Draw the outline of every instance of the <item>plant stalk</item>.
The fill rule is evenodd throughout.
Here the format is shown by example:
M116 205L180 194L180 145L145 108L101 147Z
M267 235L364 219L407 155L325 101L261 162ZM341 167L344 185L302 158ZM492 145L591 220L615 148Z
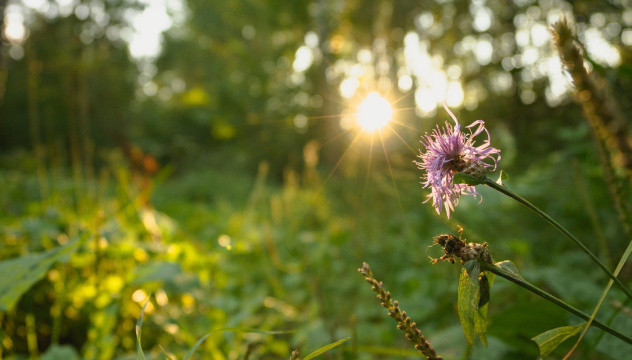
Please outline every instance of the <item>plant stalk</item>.
M578 309L572 306L530 283L507 272L503 269L480 259L479 262L481 264L482 270L488 270L495 274L508 280L520 286L545 299L582 319L588 321L591 317ZM591 324L626 342L627 343L632 344L632 338L622 334L616 330L601 322L593 318L592 324Z
M595 262L614 282L631 300L632 298L632 293L597 257L594 253L593 253L573 235L561 225L547 214L525 199L514 193L504 186L498 184L490 179L485 179L482 183L512 198L527 207L546 220L571 240Z

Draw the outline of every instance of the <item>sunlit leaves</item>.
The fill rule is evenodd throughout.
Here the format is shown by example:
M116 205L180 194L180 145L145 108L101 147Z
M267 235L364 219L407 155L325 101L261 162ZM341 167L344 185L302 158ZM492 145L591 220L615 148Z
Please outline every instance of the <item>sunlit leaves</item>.
M49 269L57 262L67 262L69 258L78 248L80 242L78 237L65 245L63 245L45 252L28 254L21 257L0 262L0 311L7 311L12 309L19 298L44 276Z
M460 276L458 292L458 311L462 327L465 334L466 338L470 344L474 345L474 320L477 304L476 294L478 291L478 281L471 281L467 271L463 269Z
M490 272L481 272L481 267L479 263L473 260L466 263L463 268L459 281L458 296L458 311L463 330L468 341L472 345L474 345L474 337L476 333L486 347L487 345L487 314L488 304L490 300L490 290L494 280L494 275Z

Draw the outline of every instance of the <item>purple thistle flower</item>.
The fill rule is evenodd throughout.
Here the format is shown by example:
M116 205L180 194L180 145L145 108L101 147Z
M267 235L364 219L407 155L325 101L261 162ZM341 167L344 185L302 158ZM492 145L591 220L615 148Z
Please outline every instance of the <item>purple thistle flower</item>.
M424 203L431 199L438 214L445 207L448 219L450 215L450 211L454 211L454 207L458 205L458 199L462 194L471 195L476 198L478 194L474 186L466 184L453 184L454 174L461 172L483 179L488 169L493 167L492 172L496 169L497 164L501 157L499 150L490 146L490 136L482 120L478 120L466 127L469 131L468 135L460 131L460 125L452 112L443 104L445 108L456 124L453 128L447 121L445 129L438 127L430 134L426 133L420 141L426 148L425 152L420 151L419 157L423 161L415 161L418 167L426 172L421 183L424 188L431 187L432 191ZM487 135L487 139L479 146L475 146L473 139L484 131ZM487 158L492 158L493 165L482 161Z

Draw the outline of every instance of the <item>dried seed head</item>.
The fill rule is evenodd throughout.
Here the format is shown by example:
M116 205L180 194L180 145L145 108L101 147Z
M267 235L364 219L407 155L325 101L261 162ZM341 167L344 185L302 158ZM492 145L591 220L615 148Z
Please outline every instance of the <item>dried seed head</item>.
M459 258L462 264L480 257L487 262L491 262L491 255L487 247L487 243L480 244L476 243L466 243L461 237L457 237L451 234L441 234L434 237L433 242L443 248L444 255L438 259L430 259L433 264L446 260L453 264L455 263L455 258ZM459 232L460 235L462 228Z
M437 244L443 248L444 255L438 259L432 259L433 264L438 262L447 260L452 263L455 263L454 257L459 255L466 243L462 239L451 234L441 234L433 238L433 243Z

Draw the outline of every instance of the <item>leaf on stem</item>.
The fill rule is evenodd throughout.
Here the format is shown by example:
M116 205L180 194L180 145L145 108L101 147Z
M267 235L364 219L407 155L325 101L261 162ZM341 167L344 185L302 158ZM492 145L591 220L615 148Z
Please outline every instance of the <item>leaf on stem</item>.
M531 339L536 342L540 349L541 356L547 356L554 350L563 342L569 338L579 333L587 325L586 321L580 325L559 327L554 329L549 330Z
M515 278L522 279L522 278L516 266L511 261L507 260L503 261L501 261L494 264L495 266L499 267L504 270Z
M491 287L495 278L493 273L487 271L482 273L480 279L479 292L480 292L478 304L478 308L475 314L474 321L475 330L484 346L488 347L487 336L487 321L488 307L491 297Z
M480 292L479 305L478 303L479 308L482 308L490 302L491 298L491 287L495 279L495 275L489 271L485 271L481 276L480 281Z
M490 289L494 279L494 275L490 272L485 272L481 273L481 267L477 260L469 261L464 265L460 278L458 292L458 310L460 319L466 338L471 345L474 345L474 335L478 334L484 346L487 346L487 314L488 304L490 300Z
M507 173L502 170L501 169L499 177L496 182L498 184L504 187L503 180L507 180L509 177Z
M475 300L478 289L478 281L472 282L470 277L466 269L462 269L460 277L458 291L458 312L461 324L467 340L471 345L474 345L474 336L475 332L474 325L474 315L478 304L478 300Z

